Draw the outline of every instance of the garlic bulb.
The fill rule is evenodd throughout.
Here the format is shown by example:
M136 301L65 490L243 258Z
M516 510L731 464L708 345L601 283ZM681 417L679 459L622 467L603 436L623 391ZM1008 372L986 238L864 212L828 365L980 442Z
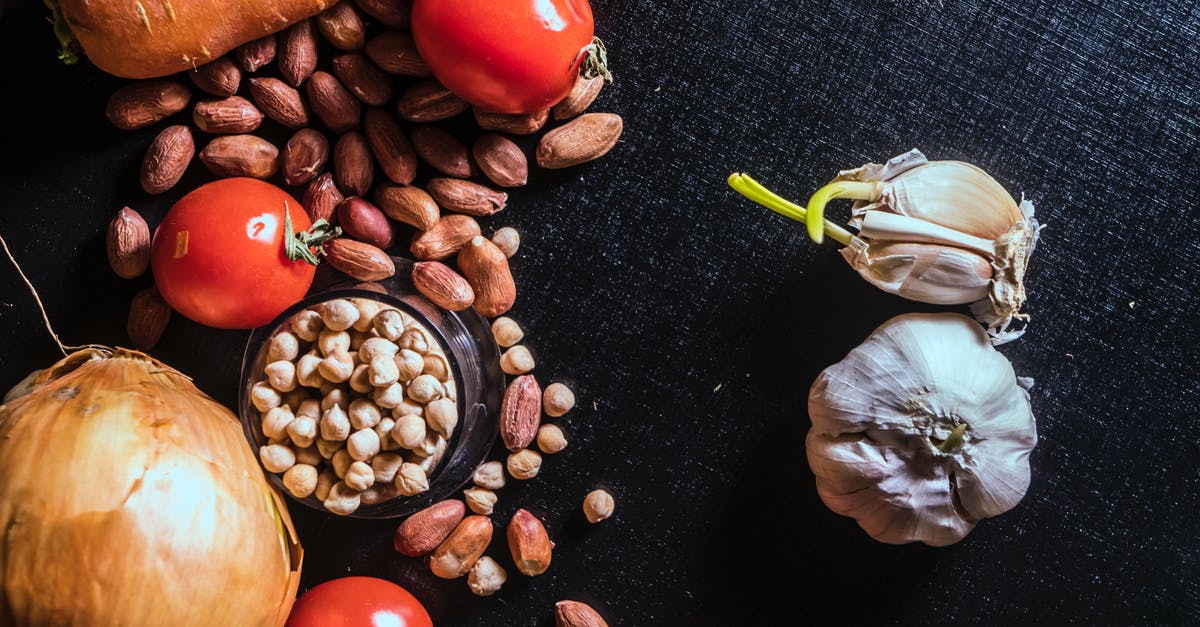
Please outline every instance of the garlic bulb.
M918 541L939 547L965 538L979 520L1008 511L1022 499L1030 482L1029 456L1037 441L1035 423L1026 389L1033 382L1016 378L1009 362L994 349L983 330L967 317L956 314L909 314L890 319L840 362L824 370L810 390L809 411L812 424L806 443L809 464L815 475L819 495L831 510L854 518L874 539L895 544Z
M744 175L736 174L729 178L730 185L748 197L788 217L805 221L814 240L821 243L824 232L845 245L840 253L862 277L883 290L913 300L936 304L972 304L972 312L987 326L995 344L1018 338L1022 330L1009 330L1013 320L1029 320L1020 310L1025 300L1023 278L1039 232L1032 203L1023 199L1019 205L995 180L974 165L953 161L928 161L922 153L914 149L883 164L871 164L842 172L828 185L814 193L806 208L801 208L773 194ZM856 200L849 225L858 231L853 234L824 220L824 206L836 197Z

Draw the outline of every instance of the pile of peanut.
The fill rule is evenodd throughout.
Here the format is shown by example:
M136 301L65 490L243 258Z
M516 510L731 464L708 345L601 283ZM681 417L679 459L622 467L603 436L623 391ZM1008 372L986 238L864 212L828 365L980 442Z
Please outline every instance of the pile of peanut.
M294 315L287 329L279 330L269 341L263 378L252 385L250 399L261 416L261 431L267 439L258 452L265 469L282 476L284 487L297 499L315 495L329 512L340 515L352 514L362 504L375 504L398 495L411 496L428 490L430 477L442 458L459 419L455 379L442 347L423 325L404 312L369 298L333 299Z

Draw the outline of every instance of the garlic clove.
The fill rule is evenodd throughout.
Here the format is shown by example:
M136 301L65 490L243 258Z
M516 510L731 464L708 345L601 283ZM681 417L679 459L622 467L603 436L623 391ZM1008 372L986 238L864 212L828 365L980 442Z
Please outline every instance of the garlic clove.
M839 252L864 279L883 290L915 301L949 305L972 302L987 298L993 276L992 266L987 259L973 252L949 246L888 241L873 241L869 243L857 238Z
M885 186L881 200L892 212L941 226L990 241L996 239L1024 217L1011 195L993 178L976 166L958 161L933 161L904 172Z

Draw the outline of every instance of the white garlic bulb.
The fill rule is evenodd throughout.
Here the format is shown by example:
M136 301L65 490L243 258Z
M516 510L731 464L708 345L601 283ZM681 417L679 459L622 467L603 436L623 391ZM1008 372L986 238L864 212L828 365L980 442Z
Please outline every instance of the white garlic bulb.
M955 161L928 161L922 153L914 149L883 164L871 164L841 172L835 180L813 194L806 209L785 201L741 173L730 176L730 185L749 198L790 218L805 221L814 240L820 242L825 232L845 246L840 253L862 277L883 290L913 300L936 304L972 304L972 312L987 326L995 344L1018 338L1022 330L1009 330L1012 321L1029 319L1019 311L1025 300L1023 277L1039 233L1032 203L1023 199L1019 205L995 180L974 165ZM856 199L849 225L858 230L854 234L824 220L824 205L835 198Z
M819 495L832 511L855 518L863 529L878 541L895 544L919 541L936 547L951 544L965 537L979 520L1008 511L1022 499L1030 482L1029 456L1038 439L1026 388L1033 382L1015 377L1011 364L993 348L981 326L959 314L909 314L890 319L840 362L824 370L810 390L809 409L812 426L806 441L808 461L815 475Z

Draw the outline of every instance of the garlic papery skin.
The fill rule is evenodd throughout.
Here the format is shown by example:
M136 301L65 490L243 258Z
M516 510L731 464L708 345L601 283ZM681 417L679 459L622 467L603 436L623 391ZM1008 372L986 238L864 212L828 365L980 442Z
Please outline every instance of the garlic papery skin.
M1037 441L1035 422L1026 388L1030 383L1017 379L1009 362L993 348L986 333L972 319L956 314L907 314L888 320L840 362L824 370L810 390L808 411L813 424L806 441L807 454L820 497L832 511L855 518L869 536L886 543L922 542L934 546L947 546L964 538L981 519L1007 512L1022 499L1030 483L1029 456Z

